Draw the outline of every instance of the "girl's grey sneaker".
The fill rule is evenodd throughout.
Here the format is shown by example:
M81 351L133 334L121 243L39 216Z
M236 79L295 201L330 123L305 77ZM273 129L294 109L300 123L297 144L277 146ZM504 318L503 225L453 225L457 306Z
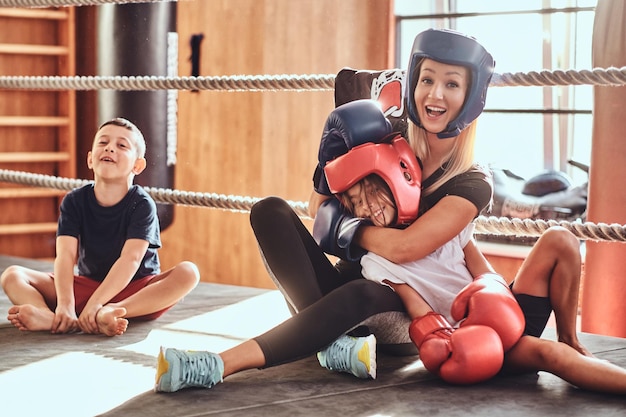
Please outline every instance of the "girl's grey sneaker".
M223 380L224 365L220 356L211 352L199 351L186 351L170 348L168 349L161 347L157 360L156 378L154 392L174 392L184 388L193 387L199 387L210 388Z
M318 353L317 356L321 366L334 371L350 373L359 378L376 378L376 339L373 334L366 337L355 337L344 335L337 339L326 348Z

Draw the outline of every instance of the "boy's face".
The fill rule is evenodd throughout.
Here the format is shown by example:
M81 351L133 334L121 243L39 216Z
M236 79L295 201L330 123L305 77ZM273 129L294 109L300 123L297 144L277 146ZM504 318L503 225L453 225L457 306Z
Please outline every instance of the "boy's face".
M379 189L369 181L365 180L362 186L361 181L345 191L353 206L353 211L356 217L369 218L375 226L388 226L394 219L396 214L396 210L389 198L384 195L384 190Z
M120 178L127 179L142 172L145 168L146 162L144 158L138 158L138 152L133 132L124 127L113 125L106 125L97 132L91 150L88 154L87 159L88 167L93 170L96 178L105 179L111 179Z

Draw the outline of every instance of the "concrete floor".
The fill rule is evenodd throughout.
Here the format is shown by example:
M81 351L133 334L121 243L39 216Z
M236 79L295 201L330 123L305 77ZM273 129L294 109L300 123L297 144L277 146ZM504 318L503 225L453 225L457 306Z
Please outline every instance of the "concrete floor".
M521 376L499 376L486 383L462 387L448 385L427 372L416 357L397 357L378 354L378 379L360 380L349 375L333 373L321 368L314 357L264 370L250 370L230 377L210 390L194 389L171 394L153 393L155 359L160 345L183 348L219 351L266 330L288 317L288 312L279 292L233 286L203 283L183 301L155 322L132 323L126 335L112 338L79 334L58 336L45 333L20 332L3 320L10 303L4 294L0 294L0 415L41 416L202 416L209 415L232 416L403 416L426 415L459 416L623 416L626 409L626 398L582 391L549 374L543 373ZM581 334L581 341L599 357L626 367L626 339ZM50 265L24 260L32 267L46 269ZM0 271L16 259L0 259ZM544 337L554 338L553 329L547 329Z

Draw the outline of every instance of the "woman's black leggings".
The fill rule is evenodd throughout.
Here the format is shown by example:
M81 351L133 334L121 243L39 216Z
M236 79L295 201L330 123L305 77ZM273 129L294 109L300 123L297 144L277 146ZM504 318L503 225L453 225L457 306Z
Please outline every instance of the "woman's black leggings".
M255 204L251 210L250 219L263 259L272 278L287 300L294 316L255 339L265 354L266 367L294 361L314 354L368 318L380 313L391 311L405 312L402 301L391 288L365 279L361 276L359 263L340 262L333 266L300 219L285 200L275 197L268 197Z

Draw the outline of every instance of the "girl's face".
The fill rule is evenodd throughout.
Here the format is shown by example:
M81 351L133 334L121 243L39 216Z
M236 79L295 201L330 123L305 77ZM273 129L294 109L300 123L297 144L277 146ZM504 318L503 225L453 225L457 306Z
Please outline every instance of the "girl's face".
M346 194L352 204L354 216L362 218L369 218L375 226L387 226L395 219L396 209L389 196L385 195L384 191L378 188L370 182L366 180L356 184L347 190Z
M414 98L419 119L423 127L429 132L438 133L444 130L449 123L457 117L461 110L469 85L469 74L467 68L461 66L445 64L426 58L421 64L419 76L414 93Z

